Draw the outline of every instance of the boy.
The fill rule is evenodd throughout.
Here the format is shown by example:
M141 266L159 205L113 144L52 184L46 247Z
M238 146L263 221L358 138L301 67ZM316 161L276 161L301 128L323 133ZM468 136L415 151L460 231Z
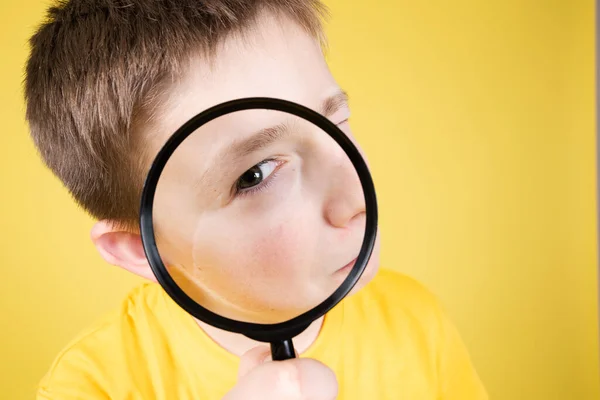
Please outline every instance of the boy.
M348 100L329 72L322 53L324 6L317 0L68 0L51 9L48 19L32 39L26 79L27 116L33 138L45 162L64 183L78 203L99 220L90 234L103 259L149 280L131 293L121 308L81 334L60 354L39 386L38 399L462 399L487 398L458 335L432 295L410 278L378 268L378 246L353 294L293 340L302 358L273 363L266 346L198 322L174 304L156 282L144 255L136 224L140 192L149 164L166 139L189 118L212 105L242 97L265 96L293 101L322 112L350 136ZM202 265L192 271L199 285L223 295L218 303L222 312L237 312L240 319L261 308L283 313L300 306L314 280L329 282L334 274L319 263L341 267L351 260L364 226L364 208L361 187L343 151L321 137L275 136L244 160L245 168L211 176L210 168L228 162L222 151L255 131L283 122L273 117L262 119L241 114L230 117L227 128L200 134L192 155L160 177L166 188L158 202L174 213L161 222L161 236L166 241L167 257L188 267L178 256L194 250ZM213 190L193 194L194 178L203 173L213 182ZM242 182L245 169L260 169L260 182ZM191 219L206 227L189 244ZM238 196L227 191L232 183L239 191L255 186L265 189ZM290 278L299 292L288 293Z

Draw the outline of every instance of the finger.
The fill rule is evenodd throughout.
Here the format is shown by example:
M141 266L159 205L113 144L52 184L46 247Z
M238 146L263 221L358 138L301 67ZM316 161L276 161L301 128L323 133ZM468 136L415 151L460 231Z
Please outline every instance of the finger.
M253 369L264 362L271 361L271 354L269 346L259 346L252 349L247 352L241 357L239 366L238 371L238 380L240 379Z
M333 400L337 397L338 387L334 372L318 361L311 359L293 359L284 361L264 363L249 371L222 400Z

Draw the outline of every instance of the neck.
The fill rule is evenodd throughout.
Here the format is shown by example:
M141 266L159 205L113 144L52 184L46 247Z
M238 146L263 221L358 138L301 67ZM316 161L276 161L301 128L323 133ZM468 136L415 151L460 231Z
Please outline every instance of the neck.
M215 342L224 349L233 354L240 357L248 351L256 347L268 345L266 343L255 341L243 335L226 331L216 328L196 319L197 323L206 334ZM323 321L323 316L313 322L307 329L293 339L295 351L299 354L305 352L314 342L317 338L321 329Z

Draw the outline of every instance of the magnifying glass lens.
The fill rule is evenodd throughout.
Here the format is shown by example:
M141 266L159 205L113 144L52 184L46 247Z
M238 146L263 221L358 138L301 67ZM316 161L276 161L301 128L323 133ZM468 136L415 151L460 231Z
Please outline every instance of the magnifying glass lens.
M282 323L304 314L329 298L346 280L358 256L364 239L366 218L364 193L357 173L346 153L329 135L316 125L297 116L274 110L244 110L221 116L194 130L169 158L156 187L152 219L158 251L170 277L187 296L207 310L226 318L249 323L270 324Z

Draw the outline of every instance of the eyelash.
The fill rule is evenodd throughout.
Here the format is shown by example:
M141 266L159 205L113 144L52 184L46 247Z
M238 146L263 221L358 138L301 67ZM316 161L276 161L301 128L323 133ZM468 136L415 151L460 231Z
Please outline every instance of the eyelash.
M275 162L279 162L279 164L275 171L264 181L257 185L247 189L240 189L234 188L234 196L240 198L260 193L267 190L272 184L274 179L278 176L279 169L283 163L282 161L276 159L270 158L271 159L266 159L260 162L262 163L274 161ZM349 117L337 124L338 127L343 124L349 121Z
M257 185L246 189L239 189L235 188L234 193L235 197L241 198L252 195L257 194L266 190L269 188L278 174L281 166L284 162L280 160L274 159L266 159L260 162L262 163L271 162L278 162L279 164L275 170L263 181Z

